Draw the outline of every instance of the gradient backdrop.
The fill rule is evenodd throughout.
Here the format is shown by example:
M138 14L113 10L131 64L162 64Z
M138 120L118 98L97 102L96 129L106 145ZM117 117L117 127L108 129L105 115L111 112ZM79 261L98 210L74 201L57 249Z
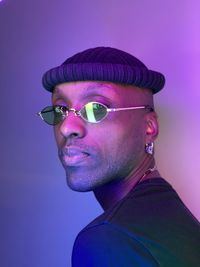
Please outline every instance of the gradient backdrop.
M162 174L175 188L194 215L200 220L200 199L199 195L200 183L200 91L199 87L200 81L200 2L193 0L168 0L100 0L50 0L1 0L0 5L0 64L1 68L0 77L1 126L0 175L1 182L0 189L0 207L1 211L0 230L0 267L58 267L70 266L70 259L73 242L78 232L97 215L101 213L101 209L95 200L92 193L77 193L69 190L66 185L64 172L58 160L52 129L41 122L35 113L46 105L50 103L50 94L43 90L41 84L41 77L44 71L61 63L69 56L86 48L98 46L113 46L131 53L140 58L148 67L163 72L166 76L167 82L165 88L160 94L156 95L155 100L160 121L160 136L156 145L156 152L157 164Z

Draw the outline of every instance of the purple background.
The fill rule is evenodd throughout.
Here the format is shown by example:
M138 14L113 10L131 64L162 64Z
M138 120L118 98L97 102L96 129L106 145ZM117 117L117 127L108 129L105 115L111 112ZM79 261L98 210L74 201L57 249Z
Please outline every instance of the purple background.
M58 267L70 266L70 257L74 239L83 226L102 211L91 193L77 193L67 189L64 172L57 158L57 153L51 128L41 122L35 113L50 102L50 94L43 90L41 84L41 77L44 71L61 63L69 56L86 48L98 46L113 46L131 53L140 58L150 68L161 71L166 75L167 81L165 88L155 99L160 122L160 136L156 145L156 154L157 164L162 174L176 189L186 204L197 218L200 219L200 200L199 196L200 180L200 165L199 161L200 141L200 92L199 88L200 80L200 39L199 35L200 23L200 1L122 0L84 0L57 1L41 0L30 1L24 0L3 0L0 4L0 55L1 75L0 79L1 93L1 167L0 206L1 210L0 227L0 267L21 267L25 266L34 267Z

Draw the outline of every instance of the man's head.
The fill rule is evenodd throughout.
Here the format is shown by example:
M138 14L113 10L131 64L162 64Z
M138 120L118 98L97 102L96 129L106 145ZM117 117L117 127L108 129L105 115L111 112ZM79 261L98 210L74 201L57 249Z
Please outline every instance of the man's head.
M84 191L95 190L97 187L125 179L131 175L145 159L152 156L145 152L145 145L153 142L158 134L158 128L156 114L149 107L153 108L153 94L161 90L164 85L164 78L162 74L148 70L144 64L134 57L122 51L116 49L100 47L84 51L66 60L62 65L47 72L43 77L43 84L46 89L52 92L52 100L53 106L62 107L60 110L63 120L57 123L54 127L55 136L58 147L59 157L65 169L67 178L68 185L73 189L79 191ZM66 107L70 110L66 117ZM99 117L102 118L98 123ZM103 118L104 114L108 115ZM119 110L114 111L115 108Z

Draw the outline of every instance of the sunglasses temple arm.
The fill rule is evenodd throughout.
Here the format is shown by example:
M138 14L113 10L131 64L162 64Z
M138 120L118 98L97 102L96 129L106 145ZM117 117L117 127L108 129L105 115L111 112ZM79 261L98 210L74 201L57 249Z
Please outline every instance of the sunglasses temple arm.
M44 119L42 115L42 112L38 112L38 113L35 114L39 116L40 116L40 117L43 121Z
M151 108L148 106L139 106L137 107L133 107L119 108L107 108L107 112L113 112L117 111L130 110L140 109Z

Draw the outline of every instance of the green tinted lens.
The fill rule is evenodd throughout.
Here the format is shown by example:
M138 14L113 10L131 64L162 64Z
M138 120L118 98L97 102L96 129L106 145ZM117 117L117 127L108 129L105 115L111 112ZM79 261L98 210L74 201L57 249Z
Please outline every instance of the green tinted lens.
M88 103L82 108L80 112L82 117L87 121L91 123L97 123L99 122L106 117L107 113L107 107L104 105L100 103L96 102L91 102L89 103Z
M63 107L59 106L47 106L49 107L45 107L41 112L42 117L47 124L51 125L55 125L62 121L65 115L66 111L64 113Z

